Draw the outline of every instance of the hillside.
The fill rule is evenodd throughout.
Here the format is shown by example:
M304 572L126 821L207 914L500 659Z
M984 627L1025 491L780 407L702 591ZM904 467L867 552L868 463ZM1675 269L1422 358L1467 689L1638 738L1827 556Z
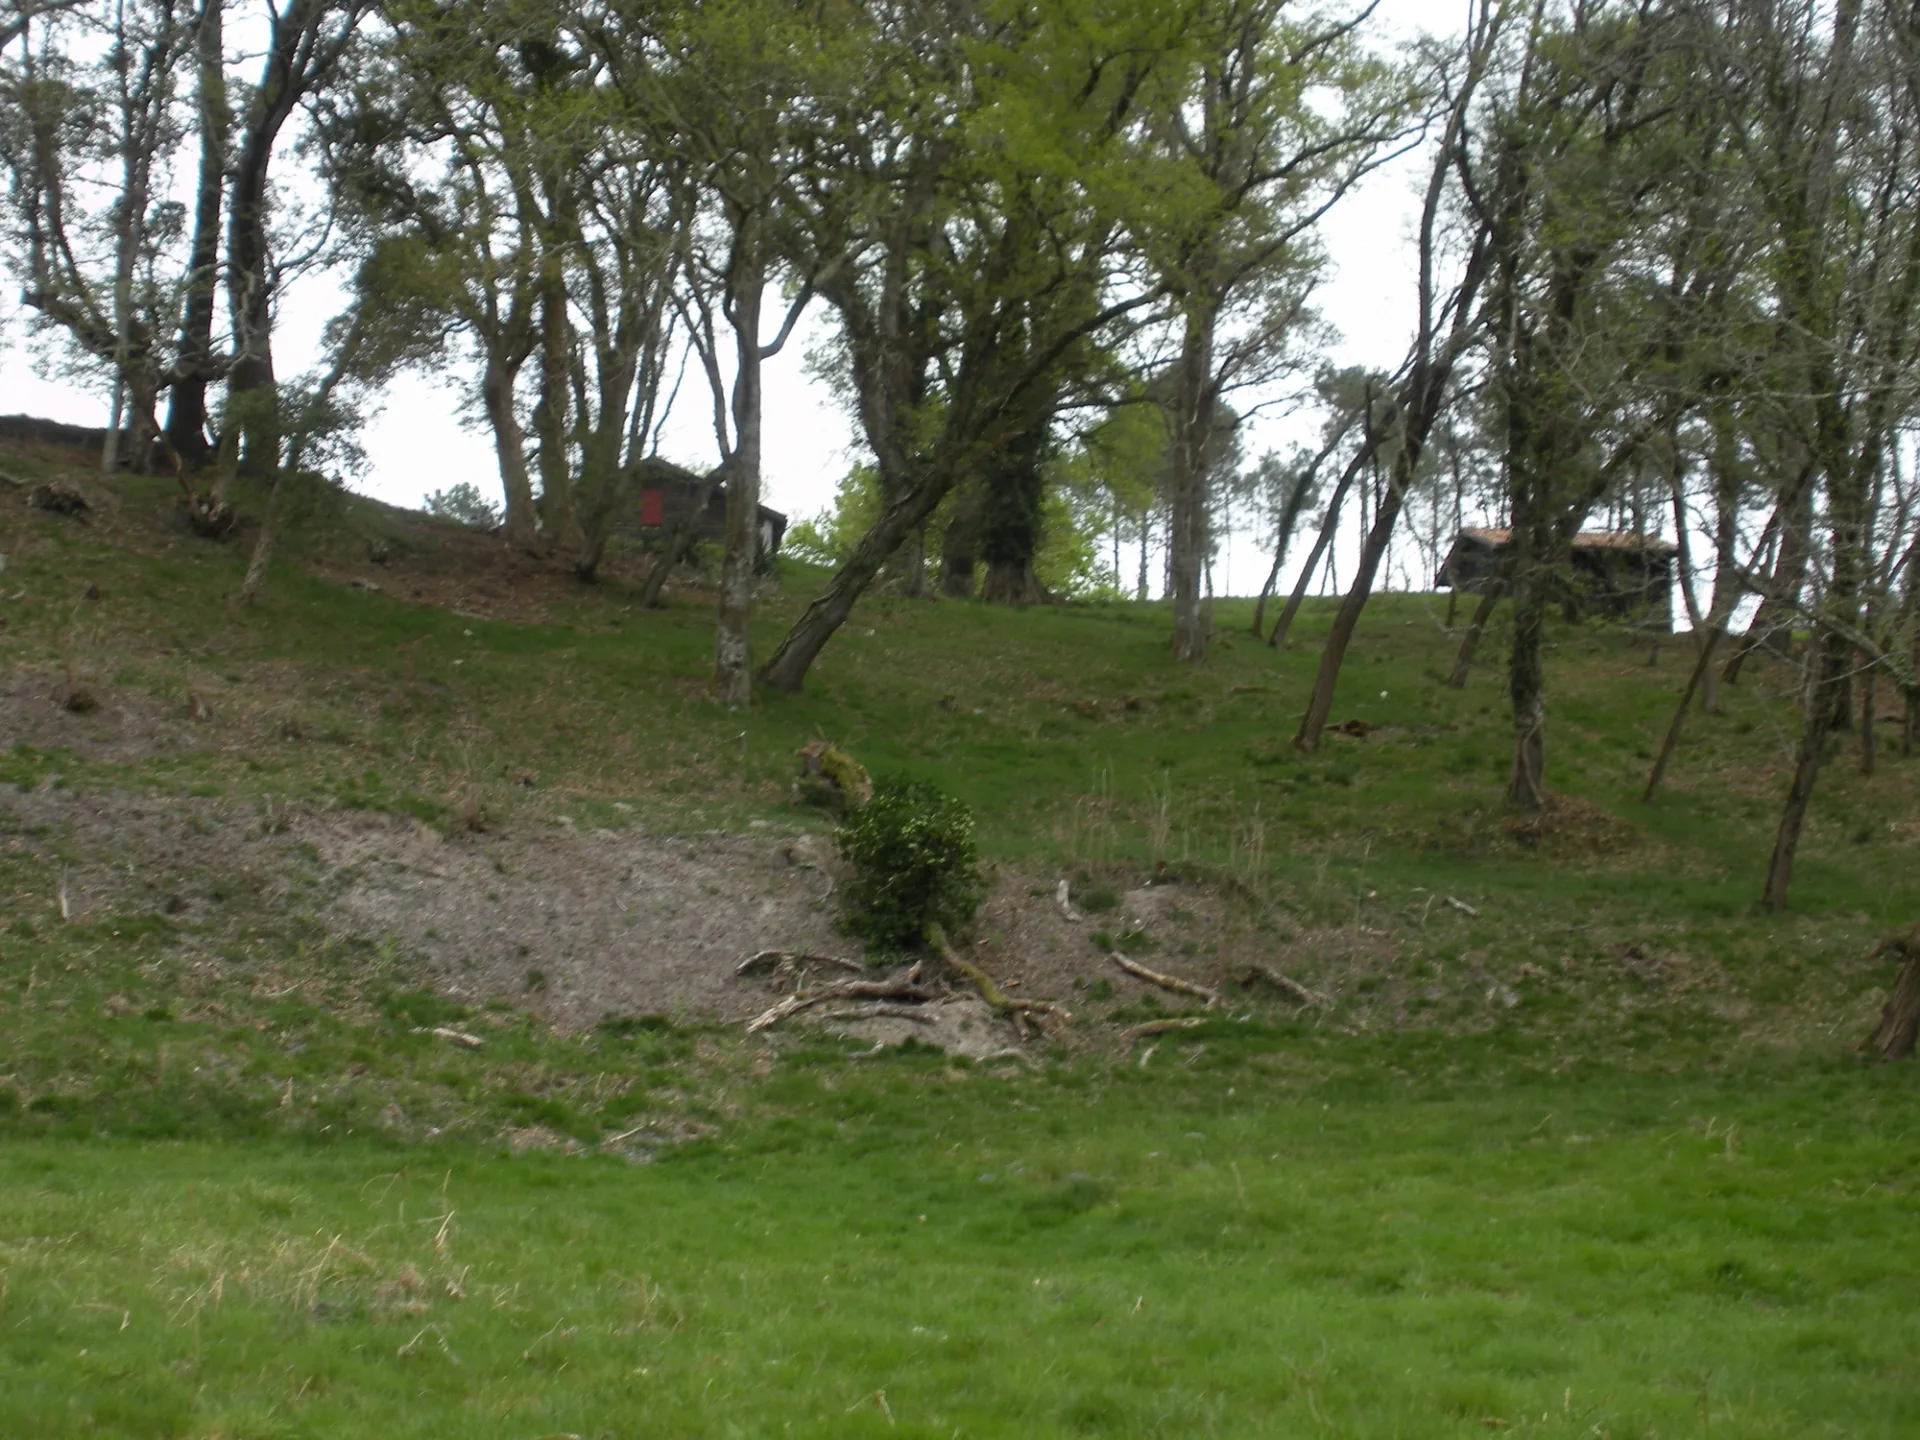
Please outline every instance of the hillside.
M1465 690L1448 689L1444 596L1386 595L1368 611L1322 754L1290 748L1328 611L1311 607L1281 654L1247 636L1248 605L1222 604L1212 659L1176 667L1159 606L1000 607L876 596L828 650L804 692L732 714L706 698L712 593L693 571L644 613L627 558L595 586L469 530L329 492L302 512L258 606L234 603L250 538L194 539L167 482L92 476L58 445L16 442L0 458L0 905L2 1272L29 1327L0 1345L1 1432L25 1434L442 1434L454 1408L470 1434L614 1433L639 1404L676 1434L794 1433L1301 1434L1330 1406L1347 1434L1676 1433L1801 1434L1817 1415L1886 1435L1911 1372L1910 1255L1892 1242L1914 1183L1910 1070L1851 1061L1893 978L1875 943L1920 915L1920 766L1888 747L1870 780L1845 749L1824 774L1788 914L1754 905L1795 727L1792 666L1753 663L1716 717L1697 716L1659 803L1637 794L1689 654L1685 638L1563 625L1550 636L1549 812L1517 817L1501 804L1509 750L1497 632ZM1011 993L1061 1007L1018 1031L959 982L924 1014L861 1020L826 1006L750 1034L744 1023L858 949L840 933L831 815L798 799L796 749L817 737L963 797L977 815L992 888L969 953ZM764 591L759 636L769 645L824 576L788 565ZM1214 1010L1121 972L1113 949L1222 994ZM72 516L26 503L51 478L88 499ZM712 1398L711 1381L751 1364L768 1378ZM1820 1320L1839 1288L1857 1299L1845 1322ZM802 958L736 973L764 949ZM1164 1303L1164 1328L1121 1331Z

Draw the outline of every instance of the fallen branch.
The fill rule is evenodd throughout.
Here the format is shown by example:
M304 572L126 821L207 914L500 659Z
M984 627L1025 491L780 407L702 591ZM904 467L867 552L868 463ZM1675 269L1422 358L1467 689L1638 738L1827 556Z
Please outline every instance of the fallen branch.
M814 1018L825 1021L858 1021L876 1019L900 1019L926 1024L934 1023L933 1017L918 1009L904 1005L876 1004L865 1008L844 1009L818 1012Z
M1481 912L1475 907L1453 896L1444 897L1446 905L1472 918L1478 918Z
M1206 1023L1205 1017L1184 1017L1149 1022L1132 1027L1124 1032L1124 1037L1129 1046L1141 1039L1175 1031L1195 1029Z
M844 957L778 950L762 950L748 957L736 966L736 975L745 976L761 968L784 962L798 964L806 963L828 965L859 974L867 973L868 967L860 961Z
M1012 1048L1007 1048L987 1053L979 1057L975 1063L982 1065L1000 1061L1014 1061L1030 1069L1038 1068L1032 1059L1020 1050Z
M1169 991L1188 995L1201 999L1211 1008L1218 1005L1220 997L1216 992L1190 981L1157 972L1133 961L1120 952L1114 950L1109 958L1125 972L1143 981Z
M1292 978L1261 965L1256 964L1249 967L1243 985L1256 980L1262 981L1302 1006L1324 1006L1328 1003L1327 999Z
M1052 1013L1056 1008L1050 1001L1009 998L986 972L957 953L948 941L941 926L929 927L928 938L945 961L974 985L990 1008L1003 1015L1028 1015Z
M747 1034L757 1033L791 1016L828 1001L848 999L928 1001L938 998L936 991L904 981L841 981L812 992L800 991L784 999L747 1023Z

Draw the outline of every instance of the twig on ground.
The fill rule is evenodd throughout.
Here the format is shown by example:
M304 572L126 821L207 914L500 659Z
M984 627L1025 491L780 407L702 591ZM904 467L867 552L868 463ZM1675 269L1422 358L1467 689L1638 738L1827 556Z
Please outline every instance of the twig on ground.
M1141 1039L1175 1031L1195 1029L1206 1023L1206 1017L1195 1016L1158 1020L1134 1026L1124 1032L1124 1037L1130 1045Z
M736 975L747 975L758 969L784 962L828 965L859 974L867 973L868 967L860 961L844 957L779 950L762 950L748 957L736 966Z
M1166 990L1191 996L1201 999L1211 1008L1218 1005L1220 997L1215 991L1190 981L1155 971L1130 959L1117 950L1108 957L1124 971L1136 978Z
M445 1027L414 1027L413 1034L429 1034L462 1048L477 1050L483 1048L484 1043L482 1039L471 1034Z
M1256 964L1249 966L1244 984L1259 979L1302 1006L1324 1006L1328 1003L1327 998L1313 991L1292 978L1261 965Z
M1478 918L1481 912L1475 907L1453 896L1446 896L1445 903L1450 907L1472 918Z

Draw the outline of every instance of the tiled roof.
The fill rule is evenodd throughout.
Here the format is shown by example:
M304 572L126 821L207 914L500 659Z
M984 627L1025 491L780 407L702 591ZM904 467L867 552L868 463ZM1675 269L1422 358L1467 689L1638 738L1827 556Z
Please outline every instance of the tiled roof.
M1582 549L1609 549L1638 550L1655 555L1666 555L1676 552L1677 545L1655 536L1644 536L1624 532L1584 531L1575 537L1574 547ZM1469 539L1497 549L1506 545L1512 536L1509 528L1467 527L1460 532L1460 538Z

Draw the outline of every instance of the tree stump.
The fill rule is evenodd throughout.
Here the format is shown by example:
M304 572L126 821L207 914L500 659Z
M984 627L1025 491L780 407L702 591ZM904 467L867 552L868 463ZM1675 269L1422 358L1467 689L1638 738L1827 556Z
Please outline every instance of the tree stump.
M1913 1054L1920 1031L1920 924L1908 937L1890 939L1881 945L1875 955L1891 955L1901 962L1892 992L1883 1009L1877 1028L1858 1048L1883 1060L1905 1058Z

